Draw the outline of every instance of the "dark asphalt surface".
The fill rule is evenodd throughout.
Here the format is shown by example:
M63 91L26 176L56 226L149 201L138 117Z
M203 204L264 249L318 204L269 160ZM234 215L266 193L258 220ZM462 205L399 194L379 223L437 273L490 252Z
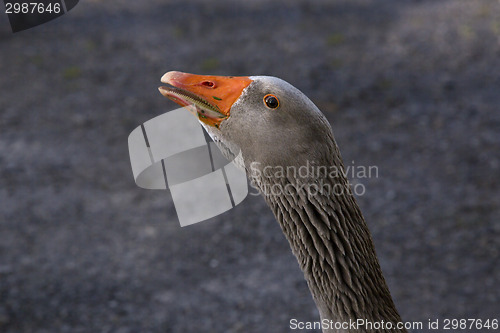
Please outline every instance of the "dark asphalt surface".
M352 179L367 189L358 199L374 238L381 264L399 312L406 321L453 318L500 319L500 109L500 2L491 0L405 1L200 1L93 1L84 1L63 17L33 29L12 35L5 14L0 19L0 332L175 332L287 332L290 318L308 322L319 318L303 277L277 223L261 198L251 197L234 209L207 222L180 228L169 191L146 191L135 186L128 158L127 139L129 132L147 120L176 107L157 92L160 77L169 70L226 75L271 75L283 78L302 90L319 106L331 122L346 165L377 166L379 177Z

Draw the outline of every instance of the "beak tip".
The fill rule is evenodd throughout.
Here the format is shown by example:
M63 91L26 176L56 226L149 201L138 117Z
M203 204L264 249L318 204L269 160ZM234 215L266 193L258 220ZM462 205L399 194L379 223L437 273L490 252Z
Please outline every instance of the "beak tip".
M163 87L159 86L161 87L158 87L159 92L163 95L165 95L163 91Z
M163 83L170 83L174 78L179 76L179 75L183 73L176 71L169 71L162 76L160 80Z

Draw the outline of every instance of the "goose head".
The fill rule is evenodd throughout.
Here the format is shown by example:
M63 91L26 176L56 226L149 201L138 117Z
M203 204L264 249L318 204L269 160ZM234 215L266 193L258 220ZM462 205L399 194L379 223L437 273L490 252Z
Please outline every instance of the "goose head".
M159 91L165 96L191 111L227 157L231 159L242 153L238 164L246 169L280 166L284 167L305 165L309 161L332 164L330 160L336 150L330 125L324 116L311 100L295 87L281 79L269 76L252 76L244 77L199 75L177 72L168 72L161 78L162 82L169 85L160 87Z

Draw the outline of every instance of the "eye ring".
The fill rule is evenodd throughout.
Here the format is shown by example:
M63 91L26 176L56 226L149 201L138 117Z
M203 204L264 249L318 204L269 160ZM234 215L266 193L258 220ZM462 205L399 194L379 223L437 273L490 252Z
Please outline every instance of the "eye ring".
M272 94L268 94L264 96L263 100L265 105L269 108L274 109L278 108L280 104L279 99L274 95Z

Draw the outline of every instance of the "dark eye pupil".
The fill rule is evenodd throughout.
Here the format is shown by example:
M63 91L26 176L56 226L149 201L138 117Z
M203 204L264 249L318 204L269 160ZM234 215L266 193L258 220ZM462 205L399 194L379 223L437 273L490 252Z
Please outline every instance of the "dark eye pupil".
M278 107L279 103L276 97L272 96L268 96L265 98L265 102L267 106L271 108L275 108Z

